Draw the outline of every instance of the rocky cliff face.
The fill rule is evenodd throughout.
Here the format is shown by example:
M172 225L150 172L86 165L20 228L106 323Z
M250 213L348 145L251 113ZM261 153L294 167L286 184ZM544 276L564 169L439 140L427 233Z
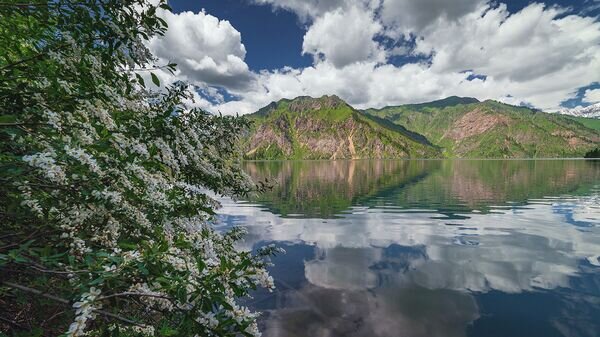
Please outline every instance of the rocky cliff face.
M269 105L250 116L255 123L245 142L246 158L251 159L355 159L378 158L413 158L436 157L440 155L436 148L412 136L402 128L391 125L386 125L352 108L345 102L336 96L324 96L320 98L301 97L291 100L283 100Z

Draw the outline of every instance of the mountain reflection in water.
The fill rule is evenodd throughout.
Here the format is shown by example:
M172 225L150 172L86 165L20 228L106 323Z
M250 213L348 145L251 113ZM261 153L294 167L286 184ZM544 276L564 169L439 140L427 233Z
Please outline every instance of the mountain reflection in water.
M272 273L278 288L274 293L257 292L247 305L264 313L260 323L266 336L600 336L600 162L577 160L475 160L431 161L315 161L246 163L247 172L255 179L275 181L270 192L237 202L224 198L219 220L223 229L233 226L245 226L249 233L240 248L251 249L273 243L284 248L288 252L273 259Z

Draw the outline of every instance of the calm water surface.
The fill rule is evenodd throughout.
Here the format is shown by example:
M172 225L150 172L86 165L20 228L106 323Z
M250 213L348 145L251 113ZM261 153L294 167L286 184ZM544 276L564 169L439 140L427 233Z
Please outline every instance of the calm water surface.
M242 201L223 200L220 227L243 226L250 231L242 247L250 249L273 243L285 249L287 254L276 257L271 272L278 288L274 293L258 292L246 305L263 312L261 326L265 336L408 336L439 337L472 336L545 336L600 336L600 161L566 160L494 161L345 161L251 162L246 165L247 172L256 179L273 181L276 185L268 193Z

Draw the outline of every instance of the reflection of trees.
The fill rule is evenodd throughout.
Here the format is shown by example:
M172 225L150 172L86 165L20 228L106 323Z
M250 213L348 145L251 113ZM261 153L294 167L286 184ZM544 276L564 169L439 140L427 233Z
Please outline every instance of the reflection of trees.
M453 211L488 210L490 206L523 203L530 199L556 196L566 193L577 194L587 192L600 178L600 164L591 161L571 160L481 160L431 161L407 160L403 161L385 160L359 161L306 161L250 162L246 163L246 170L256 180L267 180L276 182L272 190L256 197L252 201L264 204L274 213L285 216L314 217L331 218L354 206L386 206Z
M395 200L400 204L430 204L436 209L476 209L485 211L490 206L500 206L506 203L523 203L530 199L542 198L548 196L559 196L566 193L577 194L584 193L600 180L600 166L587 161L575 160L569 161L553 160L457 160L455 161L443 161L440 169L433 172L423 181L397 193Z
M282 215L296 215L304 217L332 217L347 209L358 202L358 198L371 198L377 195L381 190L417 181L440 165L440 162L428 161L366 160L356 161L292 161L250 162L246 163L245 169L255 181L267 180L275 183L271 190L255 197L252 201L264 204L273 212Z

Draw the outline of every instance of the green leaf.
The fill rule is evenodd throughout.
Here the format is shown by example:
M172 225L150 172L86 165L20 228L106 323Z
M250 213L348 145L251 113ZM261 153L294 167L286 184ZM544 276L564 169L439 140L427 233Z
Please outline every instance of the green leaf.
M151 73L152 82L157 86L160 86L160 82L157 76L153 73Z
M145 82L141 75L140 75L137 73L135 73L135 75L139 83L145 88Z
M163 336L173 336L178 334L178 331L169 327L165 327L167 326L161 328L160 333Z
M100 284L104 281L104 277L99 277L89 283L89 285L96 285Z
M16 122L17 118L17 116L15 115L4 115L0 116L0 123L11 123Z

